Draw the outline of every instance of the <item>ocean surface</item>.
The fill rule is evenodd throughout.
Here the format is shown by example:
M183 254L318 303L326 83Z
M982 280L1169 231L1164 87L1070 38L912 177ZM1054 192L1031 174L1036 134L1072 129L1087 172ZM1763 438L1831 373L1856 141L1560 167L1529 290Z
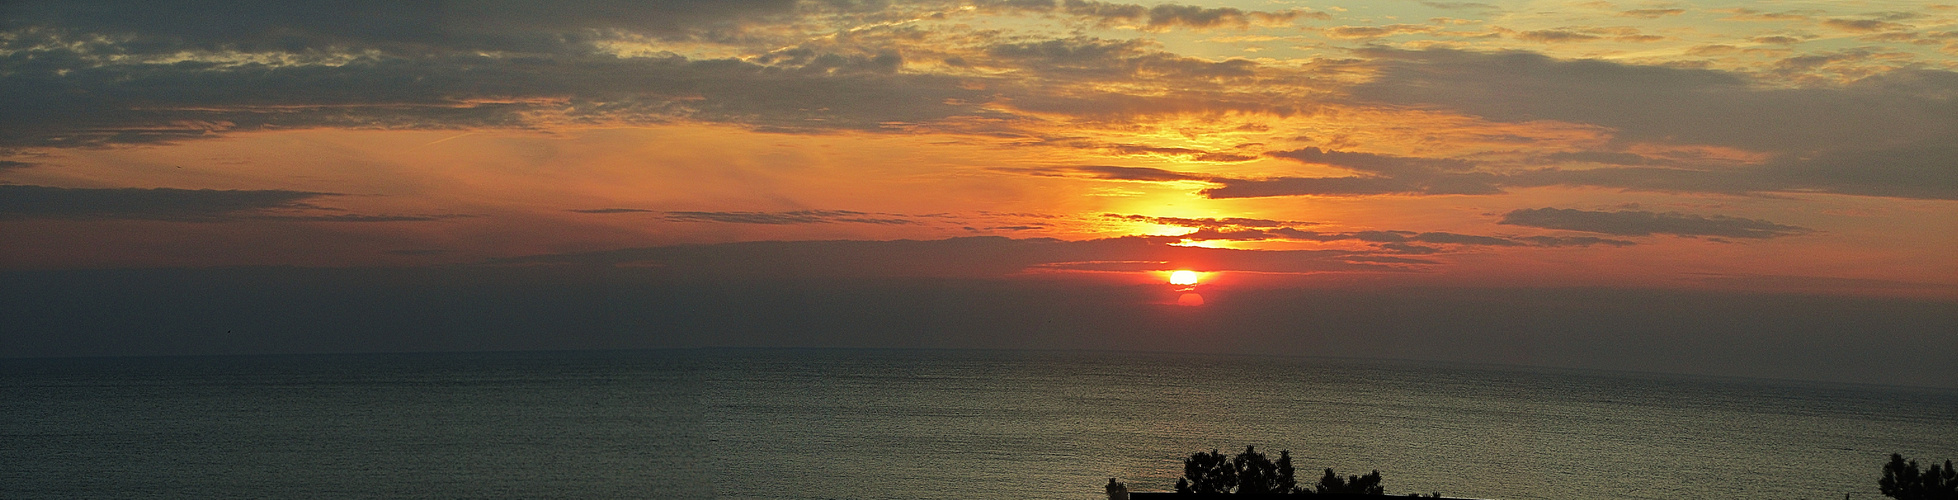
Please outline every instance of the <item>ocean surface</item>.
M1326 466L1348 475L1380 470L1388 494L1425 493L1488 499L1873 499L1882 465L1893 451L1922 460L1958 459L1958 391L1382 361L1082 352L849 350L677 350L660 351L0 360L0 498L435 498L1098 499L1108 477L1126 482L1133 491L1168 490L1181 472L1181 458L1197 451L1290 450L1303 478L1316 478Z

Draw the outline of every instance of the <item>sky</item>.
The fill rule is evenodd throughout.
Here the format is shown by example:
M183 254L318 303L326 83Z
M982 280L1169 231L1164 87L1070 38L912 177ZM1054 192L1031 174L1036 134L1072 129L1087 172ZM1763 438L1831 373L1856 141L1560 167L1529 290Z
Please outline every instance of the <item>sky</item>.
M0 357L719 346L1127 349L1417 359L1936 386L1958 385L1958 4L1870 1L1238 1L1171 3L1050 0L880 2L767 0L391 2L79 1L0 4L0 290L14 325ZM1194 290L1166 284L1175 269L1201 273Z

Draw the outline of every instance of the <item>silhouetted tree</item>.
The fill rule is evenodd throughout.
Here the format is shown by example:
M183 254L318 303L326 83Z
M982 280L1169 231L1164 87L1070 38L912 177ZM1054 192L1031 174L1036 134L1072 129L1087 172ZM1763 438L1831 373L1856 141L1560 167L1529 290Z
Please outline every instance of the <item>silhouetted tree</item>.
M1185 473L1183 478L1179 479L1175 489L1179 493L1196 493L1205 494L1226 493L1234 490L1237 484L1235 470L1230 467L1224 455L1213 449L1210 453L1197 452L1185 461Z
M1104 487L1109 500L1129 500L1129 496L1125 484L1117 482L1115 478L1109 478L1109 483Z
M1278 459L1274 462L1248 445L1245 451L1230 458L1215 450L1195 453L1185 460L1185 476L1176 483L1177 493L1212 494L1307 494L1322 493L1384 495L1380 473L1376 470L1366 475L1342 478L1329 468L1316 486L1311 488L1300 486L1296 481L1293 464L1288 450L1282 450Z
M1272 492L1277 493L1289 493L1302 491L1295 479L1293 466L1288 450L1281 450L1281 455L1276 464L1278 473Z
M1199 452L1185 460L1185 477L1179 480L1175 488L1178 493L1217 494L1226 493L1265 494L1278 493L1287 494L1299 492L1288 450L1282 450L1278 461L1274 462L1248 445L1245 451L1233 457L1227 457L1216 450L1207 453Z
M1942 466L1933 463L1927 471L1920 470L1916 460L1906 461L1901 455L1893 453L1889 462L1883 467L1883 476L1878 483L1882 494L1900 500L1958 500L1958 470L1954 470L1952 462L1947 459Z
M1376 470L1367 475L1361 476L1349 476L1343 481L1331 468L1327 468L1316 488L1317 493L1330 493L1376 495L1384 495L1384 489L1380 486L1381 480L1380 472Z

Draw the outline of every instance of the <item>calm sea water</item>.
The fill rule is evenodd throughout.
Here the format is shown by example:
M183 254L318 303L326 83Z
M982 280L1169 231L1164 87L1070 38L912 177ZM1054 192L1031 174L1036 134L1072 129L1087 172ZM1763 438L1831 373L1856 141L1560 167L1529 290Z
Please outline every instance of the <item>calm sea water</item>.
M1389 494L1428 492L1494 499L1687 498L1877 498L1875 482L1890 452L1925 458L1958 458L1958 391L1340 360L1062 352L690 350L685 351L30 360L0 360L0 497L510 498L1095 499L1109 476L1139 491L1168 489L1180 472L1180 458L1198 450L1289 449L1306 477L1327 466L1348 474L1380 469Z

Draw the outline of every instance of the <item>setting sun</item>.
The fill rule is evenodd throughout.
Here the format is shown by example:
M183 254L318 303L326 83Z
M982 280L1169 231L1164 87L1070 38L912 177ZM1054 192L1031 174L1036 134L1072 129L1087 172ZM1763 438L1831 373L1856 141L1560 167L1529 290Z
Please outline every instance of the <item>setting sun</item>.
M1171 273L1169 277L1169 283L1176 285L1184 285L1182 286L1195 285L1198 281L1199 277L1198 273L1188 270L1179 270Z
M0 0L0 318L7 446L0 449L0 500L178 491L212 497L380 496L746 498L1183 498L1171 490L1279 496L1338 491L1478 499L1812 497L1945 494L1958 454L1958 0L422 0ZM767 473L731 475L701 463L705 450Z

